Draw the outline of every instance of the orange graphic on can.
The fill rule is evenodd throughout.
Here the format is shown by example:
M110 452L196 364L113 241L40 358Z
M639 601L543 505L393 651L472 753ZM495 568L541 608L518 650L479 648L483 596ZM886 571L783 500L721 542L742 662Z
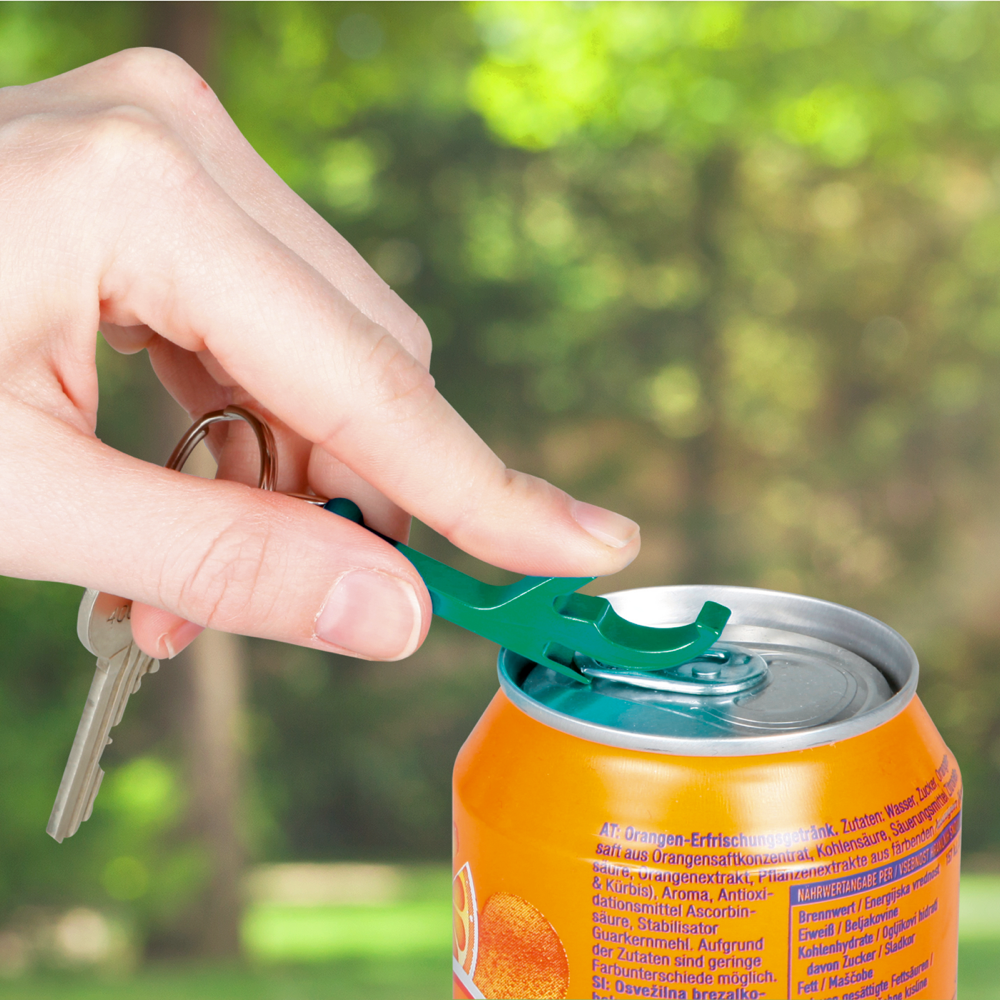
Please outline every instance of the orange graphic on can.
M467 998L489 997L516 1000L541 1000L566 997L568 985L568 960L562 943L552 926L534 906L522 897L506 892L495 893L487 900L480 917L470 916L470 903L474 914L475 898L469 866L465 864L454 880L455 949L453 955L458 995ZM481 941L478 935L480 921L482 926Z
M479 940L479 917L474 886L469 865L465 864L455 876L453 882L454 943L453 958L456 964L466 976L471 976L476 966Z
M734 620L704 670L721 663L720 678L764 676L735 694L708 700L666 687L630 689L616 678L584 687L503 651L500 668L502 687L460 752L454 776L454 819L457 830L455 997L662 998L666 1000L867 1000L950 999L956 992L961 779L956 765L914 692L917 667L911 650L895 632L862 614L809 599L734 588L658 588L613 597L618 612L648 625L681 622L703 598L731 606ZM475 955L469 949L472 927L478 934ZM763 673L747 659L760 656Z

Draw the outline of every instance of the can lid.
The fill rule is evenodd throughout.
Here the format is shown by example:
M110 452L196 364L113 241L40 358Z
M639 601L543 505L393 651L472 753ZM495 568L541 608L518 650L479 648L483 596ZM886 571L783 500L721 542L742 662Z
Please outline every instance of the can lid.
M650 626L682 621L692 605L707 599L726 604L734 613L718 644L692 661L663 671L633 672L605 668L594 660L576 663L593 683L586 688L508 650L501 650L499 669L501 686L518 707L545 723L590 740L629 748L694 755L737 755L782 752L832 742L865 732L901 711L914 692L918 667L911 647L891 628L860 612L810 598L746 588L700 587L661 587L608 595L620 615Z

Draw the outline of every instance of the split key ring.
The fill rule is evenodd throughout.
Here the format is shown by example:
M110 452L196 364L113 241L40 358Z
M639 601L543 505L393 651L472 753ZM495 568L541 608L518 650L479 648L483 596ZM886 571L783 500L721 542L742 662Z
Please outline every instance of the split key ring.
M223 409L210 412L195 421L178 443L164 467L176 471L180 471L198 444L204 440L213 424L241 420L247 423L255 433L260 455L260 470L257 487L271 492L276 490L278 471L278 457L273 432L266 422L245 408L231 404ZM321 506L327 502L326 498L310 494L291 493L287 495Z

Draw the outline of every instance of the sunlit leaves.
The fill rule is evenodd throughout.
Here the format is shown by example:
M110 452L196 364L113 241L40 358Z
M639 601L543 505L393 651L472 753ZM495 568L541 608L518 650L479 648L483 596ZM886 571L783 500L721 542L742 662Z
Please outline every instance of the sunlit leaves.
M845 81L837 84L819 87L778 109L777 119L779 134L795 143L815 147L824 160L838 166L845 166L858 162L868 151L872 134L877 129L876 113L871 95L865 95Z
M659 370L649 383L650 406L654 420L668 436L675 438L687 438L697 435L706 429L710 421L711 411L704 397L704 392L699 377L690 366L678 363L665 366Z
M737 320L726 329L723 336L726 360L721 400L723 411L747 447L764 455L782 456L803 448L807 441L810 415L820 403L823 386L821 367L822 355L815 340L806 334L753 320Z
M156 757L148 756L133 759L117 769L107 782L101 805L118 814L133 831L161 828L178 818L182 805L182 794L180 784L172 768L164 761Z
M597 4L587 8L569 8L561 4L493 3L476 5L475 14L487 53L469 77L469 100L503 140L526 149L548 149L584 133L619 146L636 134L654 131L678 112L699 132L701 124L720 125L731 120L742 99L737 86L722 73L706 73L699 59L692 65L684 58L688 52L726 51L737 45L743 34L745 12L740 4Z
M359 137L331 143L327 148L321 170L324 198L333 207L351 213L362 213L372 206L375 196L373 181L379 166L375 151Z
M987 129L1000 128L996 85L979 73L967 73L970 62L997 56L997 42L989 32L989 7L972 5L937 9L926 5L754 4L702 3L562 5L564 4L478 3L473 12L487 53L470 75L470 101L502 140L527 149L545 149L586 137L604 144L621 145L637 135L654 134L671 143L702 147L721 140L742 142L770 135L807 148L822 161L838 167L857 163L870 154L895 156L921 142L921 129L936 129L949 117Z

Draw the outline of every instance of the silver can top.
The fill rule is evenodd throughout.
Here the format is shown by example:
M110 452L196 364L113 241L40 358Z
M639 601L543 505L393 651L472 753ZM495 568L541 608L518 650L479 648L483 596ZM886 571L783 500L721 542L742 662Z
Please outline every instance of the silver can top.
M590 741L637 750L692 756L756 755L799 750L846 739L874 728L900 713L915 693L919 666L912 648L897 632L872 617L846 607L798 595L740 587L678 586L638 589L605 595L620 616L646 626L671 626L690 621L708 599L729 607L733 613L718 643L696 660L664 671L636 672L605 668L594 660L578 664L592 682L585 686L507 650L501 650L498 667L501 688L517 707L545 724Z

